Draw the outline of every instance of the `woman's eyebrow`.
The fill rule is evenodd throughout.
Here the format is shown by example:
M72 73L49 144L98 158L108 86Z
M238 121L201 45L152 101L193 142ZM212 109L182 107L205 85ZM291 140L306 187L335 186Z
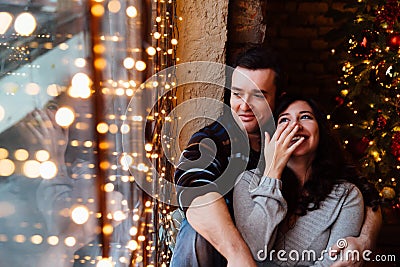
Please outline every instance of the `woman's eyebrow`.
M289 115L289 113L283 113L279 115L278 114L278 118L282 116Z

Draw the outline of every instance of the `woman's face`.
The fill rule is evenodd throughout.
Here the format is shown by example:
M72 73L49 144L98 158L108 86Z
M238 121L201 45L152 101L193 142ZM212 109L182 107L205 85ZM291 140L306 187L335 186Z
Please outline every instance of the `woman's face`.
M294 123L299 125L299 128L291 144L295 142L299 137L304 137L304 140L297 149L293 152L292 157L309 156L314 157L319 143L319 127L312 109L309 104L305 101L298 100L289 105L287 109L280 113L278 117L278 124L289 122L290 125Z

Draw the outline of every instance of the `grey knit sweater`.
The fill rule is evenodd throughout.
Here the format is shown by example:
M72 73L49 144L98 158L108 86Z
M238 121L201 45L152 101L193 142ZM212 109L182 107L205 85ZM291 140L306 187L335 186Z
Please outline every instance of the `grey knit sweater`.
M234 191L234 209L236 225L249 247L259 266L330 266L335 260L326 253L340 238L359 235L364 216L364 205L361 193L353 184L346 182L335 185L332 191L320 205L319 209L307 212L307 214L298 218L293 228L283 233L279 224L285 218L287 211L287 204L281 193L282 182L278 179L262 177L257 170L244 172L238 179Z

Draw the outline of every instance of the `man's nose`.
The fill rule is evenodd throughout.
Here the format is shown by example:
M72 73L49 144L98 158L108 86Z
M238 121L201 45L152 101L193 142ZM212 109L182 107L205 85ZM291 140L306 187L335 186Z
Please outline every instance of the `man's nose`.
M243 96L241 100L242 100L241 107L242 110L247 110L251 109L250 98L251 97L244 95L246 96Z

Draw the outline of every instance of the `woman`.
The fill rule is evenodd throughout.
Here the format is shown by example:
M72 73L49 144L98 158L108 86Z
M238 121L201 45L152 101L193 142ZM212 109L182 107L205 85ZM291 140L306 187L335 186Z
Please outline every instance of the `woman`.
M262 173L259 169L244 172L238 179L234 192L234 210L237 227L252 251L253 256L260 266L329 266L336 260L328 254L330 248L341 238L358 235L362 226L364 215L363 197L359 189L350 181L358 181L354 169L346 167L340 144L333 138L324 115L312 100L285 95L276 109L277 130L271 139L266 133L264 152L265 156L265 168Z

